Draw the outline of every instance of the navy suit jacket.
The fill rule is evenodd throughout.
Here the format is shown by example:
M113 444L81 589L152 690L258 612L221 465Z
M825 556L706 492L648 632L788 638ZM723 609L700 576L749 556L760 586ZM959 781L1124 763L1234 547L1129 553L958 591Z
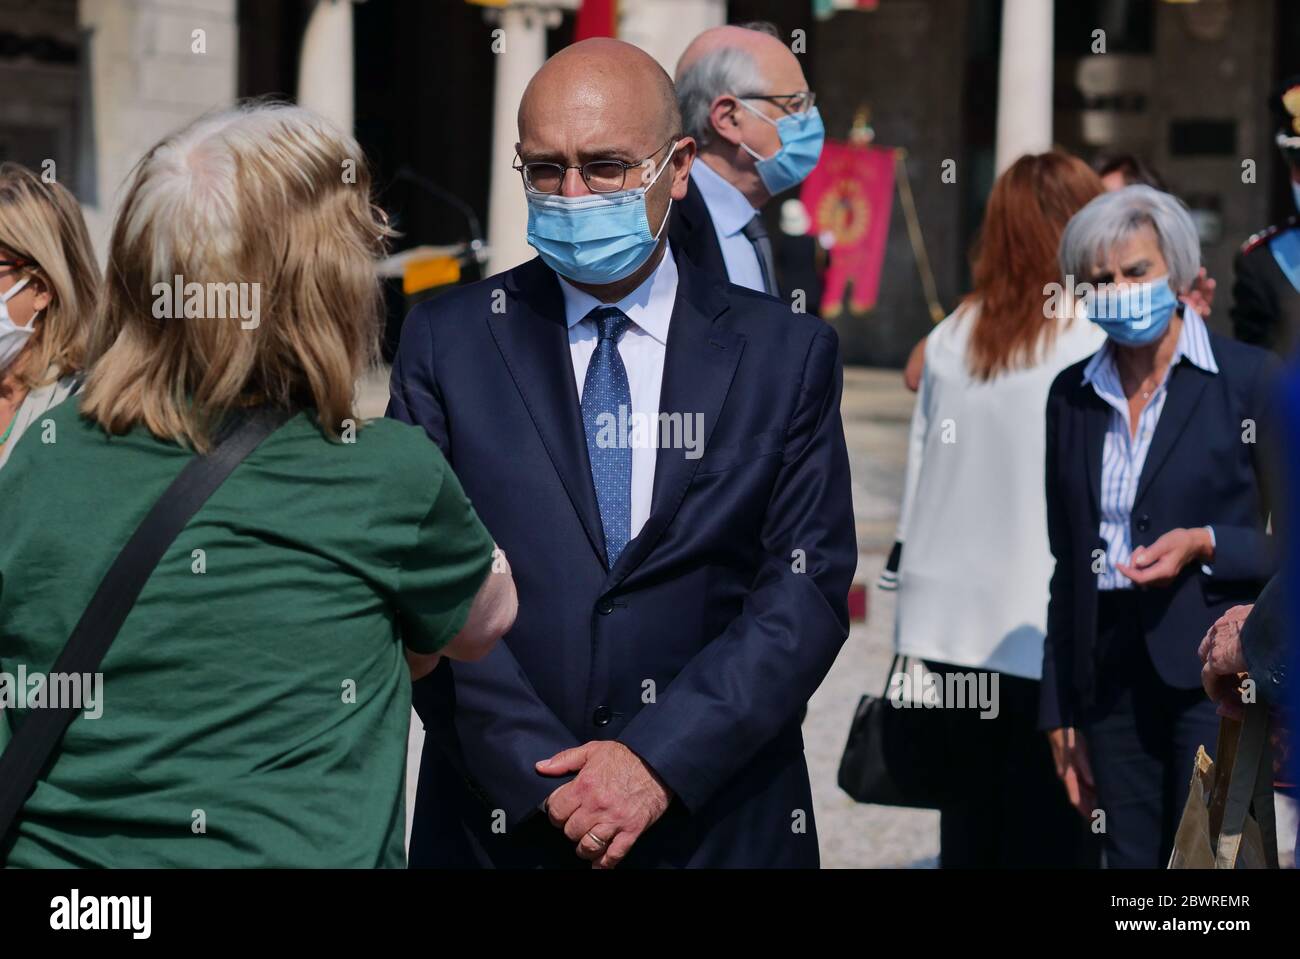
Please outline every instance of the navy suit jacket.
M1170 529L1212 526L1217 543L1210 576L1203 573L1200 562L1191 561L1169 587L1140 589L1138 606L1148 651L1160 678L1171 687L1190 689L1200 687L1199 643L1208 629L1229 606L1252 602L1277 565L1271 537L1266 534L1275 415L1272 392L1277 362L1267 351L1210 333L1210 343L1219 371L1213 375L1184 360L1169 372L1166 400L1139 480L1131 517L1130 535L1133 548L1149 545ZM1100 649L1097 634L1097 557L1106 554L1100 534L1100 490L1104 439L1112 409L1083 378L1087 358L1060 373L1049 392L1046 415L1046 490L1049 538L1056 565L1051 580L1040 706L1040 727L1048 729L1075 724L1094 698Z
M427 730L411 850L414 866L588 866L538 808L565 779L538 775L534 762L592 740L619 740L643 758L676 794L668 813L641 837L623 866L815 866L819 860L799 719L800 709L824 678L848 633L847 599L857 557L847 453L840 415L841 374L834 330L812 316L793 314L771 296L720 283L679 256L679 285L667 340L660 411L703 414L705 451L662 448L657 453L651 512L643 529L607 570L558 280L539 259L418 306L406 321L393 371L389 416L422 426L445 453L483 521L510 559L519 595L519 618L504 640L482 662L446 662L416 685L415 702Z
M674 204L669 225L669 238L675 253L683 254L701 269L711 274L724 284L729 282L729 276L715 227L706 203L693 178L688 178L687 194L683 200Z

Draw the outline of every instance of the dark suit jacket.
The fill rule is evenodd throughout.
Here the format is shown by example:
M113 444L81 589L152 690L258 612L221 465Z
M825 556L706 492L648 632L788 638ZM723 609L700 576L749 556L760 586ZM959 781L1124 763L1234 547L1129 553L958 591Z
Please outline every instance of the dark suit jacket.
M416 704L427 732L410 856L413 866L587 866L537 809L564 780L539 776L534 762L591 740L620 740L650 764L677 796L668 813L641 838L623 866L815 866L819 860L798 715L832 664L847 634L847 594L857 561L848 461L839 409L841 382L836 336L820 319L794 314L764 295L717 282L679 256L679 286L667 342L660 411L703 414L706 450L694 460L682 448L658 450L650 518L610 570L604 565L603 535L589 467L558 279L539 259L421 305L407 319L393 373L390 416L423 426L452 464L476 509L512 564L521 606L514 628L484 661L444 663L416 687Z
M1241 629L1241 641L1250 676L1256 681L1259 700L1273 709L1282 709L1288 705L1288 688L1287 675L1290 656L1289 639L1292 634L1286 592L1285 577L1279 574L1271 579L1260 594Z
M674 252L685 256L700 268L726 284L729 278L715 227L707 206L693 178L688 178L687 194L683 200L674 204L669 229L669 236Z
M1297 333L1300 329L1300 293L1292 285L1278 265L1270 248L1270 242L1280 233L1300 228L1300 222L1294 217L1285 223L1271 228L1251 238L1238 253L1234 262L1233 304L1230 312L1234 334L1241 341L1271 349L1284 357L1295 349Z
M1132 548L1149 545L1170 529L1212 526L1217 541L1211 576L1204 575L1199 562L1189 563L1172 585L1140 590L1139 609L1148 651L1161 678L1172 687L1191 689L1200 686L1199 642L1213 622L1230 606L1252 602L1277 565L1271 539L1265 532L1270 470L1264 448L1274 442L1273 382L1278 361L1266 351L1211 333L1210 344L1220 371L1210 375L1185 360L1169 372L1168 393L1139 481L1131 517ZM1074 724L1094 697L1096 665L1103 652L1097 642L1097 589L1093 550L1106 550L1099 533L1100 486L1104 438L1112 409L1083 378L1086 359L1062 371L1051 388L1047 405L1046 488L1049 538L1056 565L1051 579L1039 725L1046 729ZM1247 419L1255 422L1255 443L1243 442Z

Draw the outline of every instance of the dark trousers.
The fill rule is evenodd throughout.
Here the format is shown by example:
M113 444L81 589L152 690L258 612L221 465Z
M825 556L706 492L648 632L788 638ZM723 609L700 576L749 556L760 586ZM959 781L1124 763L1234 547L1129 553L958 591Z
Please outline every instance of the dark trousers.
M940 868L1096 868L1100 846L1077 811L1069 804L1064 788L1056 775L1047 736L1036 728L1040 684L1034 680L1002 674L998 675L998 716L981 720L979 709L944 709L945 721L952 754L962 758L953 772L963 784L964 800L940 809ZM939 674L972 672L974 668L938 663L926 663L930 670Z
M1219 722L1214 705L1200 688L1178 689L1169 686L1159 677L1151 661L1131 591L1103 591L1099 597L1097 702L1086 710L1081 725L1097 790L1097 802L1105 814L1104 861L1107 868L1165 868L1186 800L1198 745L1203 745L1213 758ZM1187 655L1195 657L1200 636L1188 637Z

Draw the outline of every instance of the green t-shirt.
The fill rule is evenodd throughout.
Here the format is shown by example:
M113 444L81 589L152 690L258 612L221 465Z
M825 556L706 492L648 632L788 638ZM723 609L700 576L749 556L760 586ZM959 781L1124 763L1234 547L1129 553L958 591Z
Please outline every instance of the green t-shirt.
M411 696L402 643L425 653L438 650L458 632L492 564L493 543L442 455L418 428L383 419L361 427L352 443L329 442L306 413L297 415L257 448L190 521L153 573L103 662L99 718L76 717L51 767L23 809L8 866L359 867L404 866L404 776ZM114 556L192 454L141 429L112 438L84 419L69 400L23 436L0 475L0 672L48 672ZM0 712L0 742L23 721L23 709Z

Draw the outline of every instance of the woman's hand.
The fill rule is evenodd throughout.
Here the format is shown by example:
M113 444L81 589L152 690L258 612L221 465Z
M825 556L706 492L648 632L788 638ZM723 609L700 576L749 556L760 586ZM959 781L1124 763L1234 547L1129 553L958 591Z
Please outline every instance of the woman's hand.
M1165 533L1149 546L1133 550L1130 564L1116 564L1116 569L1137 585L1161 587L1169 585L1176 579L1186 565L1194 561L1205 563L1213 561L1214 546L1208 528L1178 528Z
M907 389L913 393L918 392L924 371L924 357L926 340L922 339L911 351L903 372L904 383Z
M1057 774L1066 788L1069 801L1084 818L1090 820L1097 807L1095 787L1085 744L1081 732L1072 727L1062 727L1048 732Z
M1217 282L1208 276L1207 268L1201 267L1187 294L1180 297L1181 301L1191 307L1200 317L1205 318L1209 317L1214 299Z

